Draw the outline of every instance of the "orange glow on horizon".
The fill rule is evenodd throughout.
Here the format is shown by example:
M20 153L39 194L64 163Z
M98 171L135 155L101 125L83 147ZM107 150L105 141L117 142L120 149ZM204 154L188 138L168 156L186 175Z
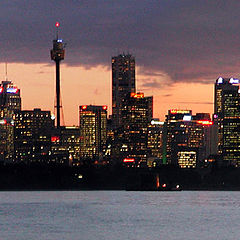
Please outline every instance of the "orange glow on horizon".
M93 105L108 106L108 114L111 114L112 105L111 96L111 69L100 66L87 69L82 67L69 66L61 63L61 96L63 116L64 120L60 124L68 126L79 126L79 106L88 105ZM164 121L169 109L191 109L193 113L200 112L212 113L214 105L209 103L213 101L214 84L216 80L212 80L212 84L188 83L179 83L170 85L166 84L161 88L146 88L141 87L142 81L144 75L139 76L137 72L135 76L138 76L137 85L138 90L146 95L153 96L153 117ZM50 110L54 115L55 95L55 66L49 58L49 64L34 64L12 63L8 63L8 79L21 90L22 106L22 110L31 110L35 108L40 108L43 110ZM3 62L0 66L0 81L5 80L5 65ZM204 99L204 102L200 102Z

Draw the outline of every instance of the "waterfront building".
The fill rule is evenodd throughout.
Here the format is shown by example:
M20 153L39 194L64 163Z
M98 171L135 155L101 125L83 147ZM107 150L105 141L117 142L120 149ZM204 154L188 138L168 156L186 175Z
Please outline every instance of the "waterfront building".
M218 153L221 157L223 165L227 165L240 166L240 147L239 149L240 141L240 110L239 87L239 80L232 78L223 78L221 77L216 80L215 87L214 112L214 122L217 126L218 132Z
M0 118L0 162L7 163L12 163L14 160L14 122L12 118L7 117L6 108L2 110L0 110L1 115Z
M115 145L113 154L115 158L121 161L126 158L135 159L135 165L146 164L147 158L148 132L148 126L150 123L152 118L153 104L153 97L144 97L144 93L130 93L123 100L122 108L121 109L122 127L115 131Z
M5 162L13 162L14 160L14 124L13 120L14 112L17 111L21 110L21 104L20 89L10 81L5 80L7 81L2 81L0 85L0 161Z
M79 114L80 136L80 156L81 160L85 161L100 161L104 154L106 146L107 134L107 106L84 105L79 107Z
M113 57L112 58L112 118L114 127L116 128L122 125L122 119L121 112L123 102L127 95L131 93L135 93L136 89L135 84L135 59L132 55L128 54L120 54L120 55Z
M55 162L64 164L72 166L79 165L80 165L80 128L75 126L61 126L59 130L60 134L53 134L51 138L52 146L52 160L53 162L53 158ZM54 132L56 133L56 128ZM61 158L62 155L62 160Z
M148 166L152 166L153 164L160 165L160 163L164 163L162 162L163 156L163 136L164 122L160 122L159 119L152 119L150 123L148 125L148 129L147 134L148 134L147 138L147 142L148 156L147 155L148 161Z
M24 162L28 163L31 162L41 162L45 163L49 161L49 155L51 151L51 131L53 127L53 121L51 117L50 111L43 111L40 109L29 110L20 111L16 111L13 118L14 122L14 140L15 162Z
M163 154L168 164L172 164L177 165L183 168L195 168L199 166L203 165L204 161L211 153L211 128L213 123L210 119L210 115L205 113L197 113L194 117L191 110L185 110L171 109L166 117L165 140L166 141L165 148L165 154Z

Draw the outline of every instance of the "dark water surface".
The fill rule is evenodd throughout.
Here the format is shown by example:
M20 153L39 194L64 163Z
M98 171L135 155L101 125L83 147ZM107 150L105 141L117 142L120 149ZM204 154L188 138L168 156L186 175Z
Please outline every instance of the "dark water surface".
M41 191L37 192L0 192L0 239L7 240L104 240L173 240L177 239L181 240L206 239L227 240L232 239L236 240L240 239L240 192L194 191L170 192L142 192L108 191Z

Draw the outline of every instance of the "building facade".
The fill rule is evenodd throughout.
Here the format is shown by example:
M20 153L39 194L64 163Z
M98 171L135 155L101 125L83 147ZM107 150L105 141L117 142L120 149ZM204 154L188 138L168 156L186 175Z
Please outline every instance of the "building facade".
M122 127L115 131L115 143L113 157L121 161L125 158L135 159L136 166L142 163L146 164L148 149L147 150L148 140L148 126L150 123L152 118L153 104L153 97L144 97L144 93L132 93L127 95L123 101L123 104L121 110L122 123Z
M199 166L203 165L204 161L211 153L211 130L213 123L210 119L210 115L205 113L197 113L196 115L192 115L192 110L185 110L171 109L166 117L165 134L165 153L164 155L168 164L178 165L182 168L195 168Z
M10 81L2 81L2 82L0 85L0 107L2 108L6 108L9 110L17 111L21 110L21 104L20 89Z
M49 156L51 152L51 131L53 127L53 120L51 119L51 115L50 111L43 111L40 109L36 109L29 111L19 111L14 114L14 153L16 162L26 162L24 163L38 162L47 163L49 160Z
M240 166L240 147L239 149L240 141L240 109L239 86L238 86L240 80L232 78L223 78L221 77L216 80L215 87L214 115L214 122L217 126L218 132L218 153L221 157L223 165L229 165Z
M81 160L85 161L97 161L101 160L105 150L107 137L107 106L84 105L79 107L79 114L80 136L80 156Z
M160 122L159 119L152 119L148 126L148 135L147 139L148 157L147 155L148 161L148 166L152 166L153 164L160 165L158 164L163 164L163 138L164 122Z
M128 54L127 55L123 54L114 57L112 57L112 114L113 124L115 128L116 128L122 125L122 121L121 110L123 102L127 95L131 93L135 93L136 89L135 84L135 59L132 55Z

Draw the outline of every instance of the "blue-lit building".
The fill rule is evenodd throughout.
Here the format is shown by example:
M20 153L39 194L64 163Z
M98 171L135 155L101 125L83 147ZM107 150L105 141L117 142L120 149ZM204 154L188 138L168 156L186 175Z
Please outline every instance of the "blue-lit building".
M9 110L13 110L13 111L17 110L21 110L21 104L20 89L10 81L2 81L2 82L0 85L0 107L2 108L6 108Z

